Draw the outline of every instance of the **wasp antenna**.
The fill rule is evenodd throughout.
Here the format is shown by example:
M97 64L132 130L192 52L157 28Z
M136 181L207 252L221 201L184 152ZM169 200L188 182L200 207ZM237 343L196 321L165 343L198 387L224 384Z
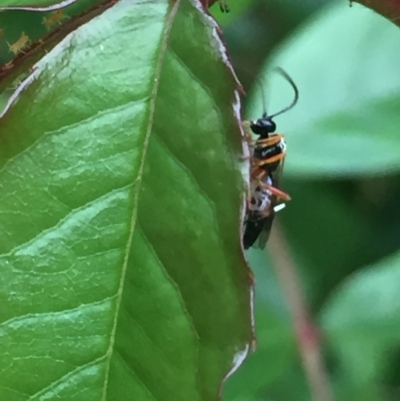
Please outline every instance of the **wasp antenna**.
M259 77L255 77L255 79L260 89L261 93L262 100L263 112L262 117L265 118L269 115L267 113L266 102L266 97L264 89L264 86L263 86L261 81Z
M273 118L284 113L291 109L296 105L298 101L299 95L298 89L292 78L281 68L277 67L275 70L282 76L287 80L292 87L294 92L294 98L291 104L278 112L268 117Z

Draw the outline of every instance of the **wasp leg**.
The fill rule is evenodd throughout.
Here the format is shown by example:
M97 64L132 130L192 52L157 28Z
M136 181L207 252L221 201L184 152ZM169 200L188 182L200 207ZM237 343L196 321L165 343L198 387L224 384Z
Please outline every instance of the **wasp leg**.
M242 125L243 129L249 132L250 131L251 121L247 120L243 120L242 123Z
M290 201L291 199L290 195L289 195L286 193L277 188L263 182L260 182L260 186L261 186L267 189L277 197L285 201Z
M247 120L243 120L242 123L242 127L245 134L245 138L249 146L249 147L254 148L254 140L251 134L250 126L251 122Z
M264 182L263 179L267 173L265 170L261 170L258 175L257 174L254 178L258 180L258 185L269 190L269 191L277 197L285 201L290 201L291 199L290 195L271 185Z

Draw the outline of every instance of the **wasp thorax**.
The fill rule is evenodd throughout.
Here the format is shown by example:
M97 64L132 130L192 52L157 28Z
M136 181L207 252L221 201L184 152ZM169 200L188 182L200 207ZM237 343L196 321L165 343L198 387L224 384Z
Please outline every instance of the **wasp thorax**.
M268 136L268 134L273 133L276 129L276 125L274 121L272 121L270 117L264 117L259 119L252 123L250 127L254 134L256 134L262 136Z

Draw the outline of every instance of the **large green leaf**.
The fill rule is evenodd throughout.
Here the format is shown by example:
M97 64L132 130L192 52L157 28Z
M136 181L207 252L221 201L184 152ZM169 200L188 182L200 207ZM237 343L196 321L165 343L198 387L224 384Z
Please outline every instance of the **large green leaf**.
M78 0L0 0L0 7L17 7L31 9L53 8L64 7L68 5L72 4Z
M293 77L300 90L299 104L285 115L276 119L280 131L288 136L288 156L284 173L297 177L324 176L354 176L391 173L400 169L400 138L398 134L400 101L400 60L398 53L400 42L400 33L397 27L389 23L382 17L360 6L351 8L344 2L340 1L332 7L327 8L283 46L271 59L267 66L281 66ZM293 95L289 84L270 69L266 69L263 74L263 86L268 89L268 98L272 102L268 109L272 113L290 103ZM249 113L249 118L255 118L261 115L262 109L261 95L258 90ZM266 79L271 79L272 86L266 84Z
M242 255L239 217L244 198L242 143L237 114L239 106L235 83L229 68L224 50L212 21L188 0L177 1L172 7L165 1L141 1L123 0L68 36L36 66L32 83L0 122L0 264L1 322L0 399L9 401L36 400L175 400L217 400L222 380L245 356L251 336L250 277Z

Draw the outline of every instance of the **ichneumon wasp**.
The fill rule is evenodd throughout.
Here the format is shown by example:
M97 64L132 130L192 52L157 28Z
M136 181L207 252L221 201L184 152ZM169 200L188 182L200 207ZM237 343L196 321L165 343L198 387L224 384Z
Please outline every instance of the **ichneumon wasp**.
M299 96L298 89L291 77L282 68L276 68L277 72L292 86L294 93L294 98L290 105L274 114L268 115L265 110L262 117L254 121L250 122L250 128L253 134L259 136L255 142L251 162L251 185L250 190L251 198L248 204L243 237L243 244L245 249L252 247L258 238L260 247L264 247L270 233L275 213L284 207L284 202L290 200L289 195L279 189L279 185L282 173L283 165L286 154L286 145L284 139L284 135L276 133L276 125L273 118L288 111L296 105Z

